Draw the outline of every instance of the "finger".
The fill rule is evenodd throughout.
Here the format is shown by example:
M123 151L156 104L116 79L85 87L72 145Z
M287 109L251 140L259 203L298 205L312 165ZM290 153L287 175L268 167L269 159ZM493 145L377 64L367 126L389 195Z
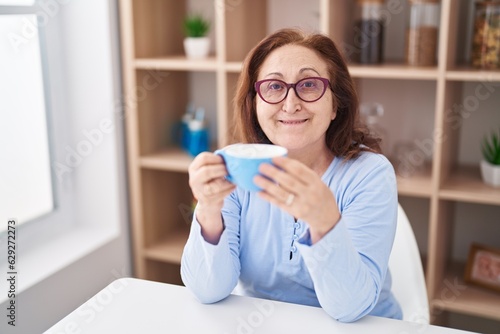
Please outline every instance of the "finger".
M236 187L235 185L225 180L226 184L221 190L221 194L224 198L226 197L234 191Z
M212 180L217 179L223 179L228 174L225 166L223 165L207 165L203 166L195 172L193 174L193 178L195 182L202 183L206 183Z
M300 162L296 160L286 157L275 157L272 161L273 165L293 176L302 183L307 184L311 176L316 176L316 174L310 169L306 167Z
M205 165L211 165L224 164L224 162L223 158L219 155L209 152L202 152L194 158L189 167L189 171L194 171L200 168Z
M263 176L257 175L254 179L255 184L263 189L265 193L278 202L285 203L290 193L292 193L290 190L286 189L280 185L273 181Z
M288 205L283 201L275 197L274 197L268 193L262 191L257 193L258 196L267 201L290 213L290 214L294 215L292 207L292 205Z
M195 197L196 197L199 203L203 203L206 205L210 205L210 203L218 203L224 200L229 194L233 192L236 186L229 182L225 180L216 180L217 184L211 185L206 184L204 187L202 187Z
M235 187L233 184L228 181L224 179L216 179L203 185L202 194L208 197L215 196L220 196L220 194L225 193L230 189L234 189Z
M289 192L299 193L303 191L307 183L301 181L297 176L289 174L288 172L273 165L269 164L262 164L259 169L259 172L263 175L269 178L279 185L279 187L283 188Z

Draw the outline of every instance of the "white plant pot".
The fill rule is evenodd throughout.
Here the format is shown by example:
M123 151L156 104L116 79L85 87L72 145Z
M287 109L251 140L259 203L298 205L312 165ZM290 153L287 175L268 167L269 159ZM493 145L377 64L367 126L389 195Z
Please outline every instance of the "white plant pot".
M207 37L188 37L184 39L184 47L187 58L192 59L201 59L207 57L209 53L210 45L210 39Z
M483 181L487 184L496 187L500 187L500 166L498 165L494 165L484 160L482 160L480 165L481 169L481 173Z

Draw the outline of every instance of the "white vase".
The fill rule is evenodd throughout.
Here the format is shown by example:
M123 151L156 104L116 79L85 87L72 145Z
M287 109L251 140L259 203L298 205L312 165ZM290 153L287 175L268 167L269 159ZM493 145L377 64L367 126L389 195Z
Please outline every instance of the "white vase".
M482 178L485 183L495 187L500 187L500 165L494 165L484 160L482 160L480 165Z
M184 39L184 47L187 58L192 59L201 59L207 57L209 53L210 45L210 39L207 37L188 37Z

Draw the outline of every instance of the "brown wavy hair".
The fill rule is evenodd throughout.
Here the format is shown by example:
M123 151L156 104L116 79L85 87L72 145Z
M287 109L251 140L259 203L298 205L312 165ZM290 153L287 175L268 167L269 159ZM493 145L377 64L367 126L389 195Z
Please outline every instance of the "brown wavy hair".
M337 156L342 157L348 160L355 157L362 151L370 151L380 153L380 139L371 136L368 130L360 120L359 113L359 102L353 81L349 73L345 60L333 41L328 37L319 33L307 34L297 29L282 29L268 36L252 49L245 59L238 83L234 103L234 137L236 141L247 143L271 143L258 123L256 111L256 93L254 86L263 62L272 51L282 46L289 44L303 46L316 52L327 64L330 86L333 93L333 107L337 114L335 119L331 122L326 132L326 146Z

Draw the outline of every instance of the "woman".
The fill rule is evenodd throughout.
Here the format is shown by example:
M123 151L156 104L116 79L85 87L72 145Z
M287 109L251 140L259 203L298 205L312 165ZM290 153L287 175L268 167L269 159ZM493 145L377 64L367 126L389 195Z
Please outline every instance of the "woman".
M216 302L228 296L238 284L244 295L322 307L333 318L346 322L354 321L368 314L402 319L401 309L390 291L391 281L387 266L395 232L397 212L397 191L393 167L380 152L378 141L369 135L359 121L357 96L345 62L331 39L319 34L306 35L297 30L283 29L264 39L247 56L239 81L235 103L236 135L240 142L272 143L288 148L288 157L275 158L272 164L264 164L254 182L264 190L255 194L236 188L224 178L227 174L222 158L211 153L203 153L196 157L189 168L190 186L198 201L189 238L182 257L181 274L184 283L202 303Z

